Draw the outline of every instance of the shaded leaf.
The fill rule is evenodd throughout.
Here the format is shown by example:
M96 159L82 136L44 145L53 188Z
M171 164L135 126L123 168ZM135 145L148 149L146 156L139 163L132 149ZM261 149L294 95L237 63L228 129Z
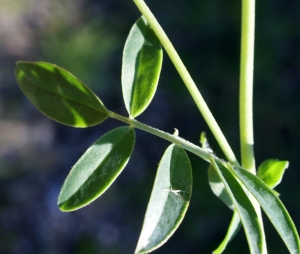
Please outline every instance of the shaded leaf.
M155 93L159 79L162 63L162 55L163 57L162 48L160 42L144 17L142 16L133 26L126 41L123 53L122 74L122 88L125 105L128 112L132 117L136 117L144 111L150 103Z
M224 185L219 176L212 165L210 164L209 163L208 172L208 178L210 187L213 193L232 210L234 210L234 206L231 200L231 199L225 189ZM212 149L211 149L206 137L206 133L202 132L200 136L200 139L201 147L210 153L213 153Z
M21 89L31 102L43 113L54 120L67 125L75 127L86 127L98 124L105 120L108 116L107 110L100 100L89 88L70 73L63 69L53 64L42 62L17 62L16 73L17 80Z
M106 191L118 176L126 165L132 153L135 141L135 133L133 128L125 126L117 128L107 133L97 140L82 156L73 167L66 179L64 183L58 198L58 205L61 210L66 212L76 210L87 205L93 201Z
M244 185L252 194L257 200L279 234L286 245L291 254L300 254L300 249L299 236L296 228L291 218L286 209L275 193L260 179L256 176L247 171L242 168L238 167L232 167L229 163L228 166L236 175L239 179Z
M231 199L225 189L224 185L219 176L212 165L210 164L209 163L208 172L208 178L210 187L213 193L227 206L232 210L234 210L234 206L231 200ZM213 153L212 149L211 149L206 137L206 133L202 132L200 136L200 139L201 147L210 153Z
M231 200L231 199L226 190L223 183L218 174L212 165L210 163L208 170L208 174L209 184L211 189L214 194L232 210L234 210L234 205Z
M166 150L160 162L157 172L151 195L146 212L142 230L136 249L136 253L146 253L150 252L164 244L176 230L183 219L188 207L192 189L192 171L189 159L185 151L179 146L172 144Z
M286 169L287 169L289 165L289 161L281 161L274 159L270 159L265 161L260 165L258 169L257 176L267 184L271 189L276 187L281 181L284 173Z
M263 239L262 228L255 210L252 204L244 190L240 184L237 180L227 168L219 162L215 161L213 157L211 157L211 163L214 168L223 182L227 192L231 198L239 215L241 222L243 225L246 236L250 250L250 253L258 254L262 253L263 245Z
M225 237L221 243L216 250L213 251L213 254L221 254L226 248L226 247L231 240L235 237L239 230L240 230L241 226L239 215L236 210L235 210L227 232Z

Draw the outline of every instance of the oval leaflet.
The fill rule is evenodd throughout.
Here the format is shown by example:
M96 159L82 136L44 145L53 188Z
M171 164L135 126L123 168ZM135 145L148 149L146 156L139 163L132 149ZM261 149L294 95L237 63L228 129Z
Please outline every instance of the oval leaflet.
M17 63L16 72L16 77L21 89L30 101L43 113L54 120L66 125L77 127L89 127L103 122L108 116L108 111L98 97L84 84L69 72L53 64L42 62L24 62L22 61Z
M132 153L135 141L135 133L133 128L127 126L125 127L120 127L108 132L97 140L82 156L73 167L66 179L64 183L58 198L58 205L61 210L66 212L76 210L87 205L93 201L106 191L125 167Z
M133 26L126 41L123 53L122 70L122 88L123 96L126 108L130 116L135 117L141 114L149 105L155 93L157 86L161 70L163 53L162 52L162 47L160 42L144 17L142 16Z
M179 226L184 217L188 207L192 189L192 170L190 162L185 150L178 146L173 144L168 147L160 161L150 199L148 205L141 233L135 252L138 253L148 253L159 247L167 241Z

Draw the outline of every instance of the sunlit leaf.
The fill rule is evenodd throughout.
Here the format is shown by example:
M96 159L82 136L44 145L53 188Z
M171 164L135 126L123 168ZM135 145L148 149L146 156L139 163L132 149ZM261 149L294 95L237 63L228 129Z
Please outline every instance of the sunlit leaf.
M75 127L86 127L95 125L100 123L108 117L107 110L100 100L88 87L67 71L53 64L42 62L17 62L16 73L17 80L21 89L31 102L43 113L54 120L67 125Z
M239 230L240 230L241 226L239 215L237 211L235 210L227 232L225 237L221 243L216 250L213 251L213 254L221 254L226 248L226 247L231 240L235 237Z
M296 228L291 218L286 209L280 200L277 196L261 179L240 167L232 167L229 163L228 166L236 175L239 179L252 194L257 200L279 234L286 245L291 254L300 254L300 249L299 236Z
M129 127L119 127L107 133L97 140L82 156L73 167L65 181L58 198L58 205L61 210L66 212L76 210L87 205L93 201L106 191L118 176L126 165L132 153L135 141L135 133L133 128Z
M223 182L227 192L231 198L238 213L245 232L248 243L250 249L250 253L254 254L258 254L262 253L263 245L263 239L262 228L255 210L252 204L244 190L240 184L237 180L227 168L222 164L216 161L211 156L211 163L214 168Z
M150 252L164 244L175 231L183 219L188 207L192 189L192 171L190 161L185 151L179 146L172 144L166 150L160 162L157 172L149 203L147 209L142 230L136 249L136 253L146 253Z
M208 174L209 184L213 193L222 201L231 209L234 210L234 206L225 188L223 183L218 174L212 165L210 163L208 170Z
M265 161L260 165L258 169L257 176L265 182L271 189L276 187L281 181L284 173L285 171L288 167L289 163L288 161L281 161L274 159L270 159Z
M130 32L125 45L123 53L122 76L122 88L125 105L128 112L132 117L136 117L144 111L150 103L155 93L159 79L162 63L162 55L163 57L162 48L160 42L144 17L142 16L133 26Z

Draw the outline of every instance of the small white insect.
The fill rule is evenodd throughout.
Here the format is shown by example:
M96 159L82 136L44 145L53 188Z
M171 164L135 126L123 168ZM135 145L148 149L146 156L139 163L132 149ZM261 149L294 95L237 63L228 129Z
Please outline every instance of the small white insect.
M185 191L179 190L175 190L171 187L167 188L164 188L165 191L168 191L174 194L179 197L184 201L186 202L186 200L181 196L180 192L187 192Z

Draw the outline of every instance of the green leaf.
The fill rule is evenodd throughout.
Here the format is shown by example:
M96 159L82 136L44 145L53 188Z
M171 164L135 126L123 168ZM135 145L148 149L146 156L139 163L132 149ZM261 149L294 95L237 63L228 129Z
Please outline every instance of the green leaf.
M216 250L213 251L213 254L222 254L228 244L236 235L240 229L241 227L240 219L238 214L236 210L235 210L227 232L225 237L221 243Z
M133 128L125 126L117 128L107 133L97 140L82 156L73 167L66 179L64 183L58 198L58 205L61 210L66 212L76 210L87 205L93 201L106 191L118 176L126 165L132 153L135 141L135 133Z
M135 253L147 253L156 249L166 242L176 230L183 219L188 207L192 189L192 171L189 159L185 151L179 146L172 144L166 150L160 162L157 172L155 180L145 217L142 230L136 249Z
M213 193L232 210L234 210L234 206L231 200L231 199L226 191L223 183L219 176L212 165L210 164L209 163L208 172L208 178L210 187ZM206 133L202 132L200 136L200 139L201 147L210 153L213 153L212 149L211 149L206 137Z
M225 205L229 207L232 210L234 210L234 205L231 200L231 199L226 190L223 183L218 174L212 165L210 163L208 170L208 174L209 184L212 191L221 201L225 203Z
M289 161L281 161L274 159L270 159L265 161L260 165L258 169L257 176L262 180L272 189L276 187L281 181L284 173L286 169L287 169L289 165Z
M300 254L300 249L299 236L296 228L291 218L286 209L275 193L264 183L261 179L240 167L232 167L229 163L228 166L236 174L239 179L252 194L257 200L266 214L286 245L291 254Z
M219 162L215 161L211 155L211 163L214 168L223 182L227 192L231 198L239 215L241 222L243 225L248 243L250 249L250 253L258 254L262 253L263 243L263 239L262 228L255 210L252 204L244 190L240 184L237 180L227 168Z
M16 73L17 80L21 89L31 102L43 113L54 120L67 125L75 127L89 127L103 122L108 116L108 111L100 100L88 87L67 71L53 64L42 62L17 62Z
M133 26L126 41L123 53L122 76L122 86L123 96L126 108L129 114L133 117L140 115L147 107L150 103L156 91L161 69L163 56L162 49L160 42L144 17L142 16Z

